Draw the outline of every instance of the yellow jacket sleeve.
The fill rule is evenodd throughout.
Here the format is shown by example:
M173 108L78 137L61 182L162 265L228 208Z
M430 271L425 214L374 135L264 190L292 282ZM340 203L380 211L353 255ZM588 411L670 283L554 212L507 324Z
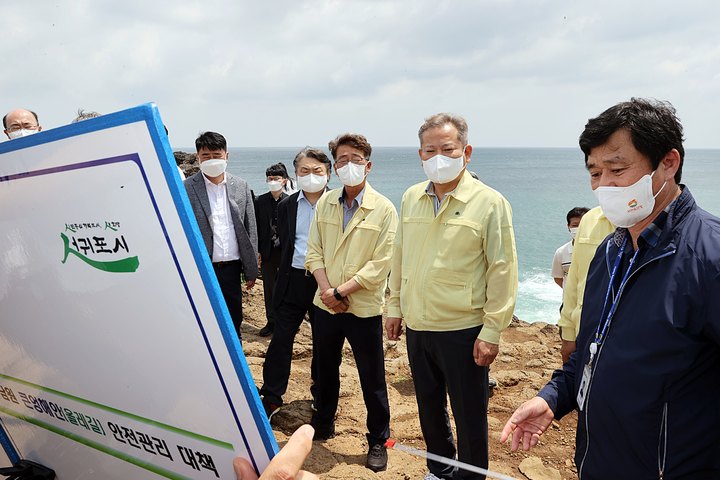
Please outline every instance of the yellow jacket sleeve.
M573 313L577 307L578 297L578 263L575 258L576 252L575 248L572 255L571 265L568 272L563 291L563 301L558 325L561 329L561 338L566 341L575 341L577 328L573 321Z
M511 206L504 198L500 200L489 210L487 219L485 223L486 229L483 248L485 252L487 265L486 278L486 301L483 309L484 313L483 326L478 338L489 343L498 344L500 340L500 334L511 322L516 302L518 285L518 267L512 220Z
M389 283L390 294L387 305L387 315L390 317L402 318L402 314L400 306L400 291L402 275L402 222L399 220L392 248L392 256ZM402 216L404 199L404 195L400 211Z

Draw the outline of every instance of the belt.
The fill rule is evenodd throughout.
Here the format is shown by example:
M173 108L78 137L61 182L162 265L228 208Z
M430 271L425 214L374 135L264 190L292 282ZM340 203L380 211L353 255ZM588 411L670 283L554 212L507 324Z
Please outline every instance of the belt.
M309 277L313 277L312 274L305 269L300 269L293 267L292 266L290 270L292 274L297 274Z
M213 262L212 264L214 267L221 268L234 265L240 263L240 260L230 260L232 261L227 261Z

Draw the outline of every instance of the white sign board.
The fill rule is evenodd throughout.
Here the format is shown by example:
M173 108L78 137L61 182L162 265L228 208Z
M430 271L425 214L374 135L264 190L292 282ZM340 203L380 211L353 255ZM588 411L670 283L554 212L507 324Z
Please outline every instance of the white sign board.
M152 478L233 479L232 458L242 454L262 472L277 448L201 238L156 107L149 104L0 144L0 440L10 460L29 459L55 470L59 479L139 479Z

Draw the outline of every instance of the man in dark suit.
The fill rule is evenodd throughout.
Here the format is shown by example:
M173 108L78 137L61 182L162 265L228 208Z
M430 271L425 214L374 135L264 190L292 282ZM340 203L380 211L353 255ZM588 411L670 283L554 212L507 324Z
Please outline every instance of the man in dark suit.
M278 163L266 168L266 176L269 192L261 195L255 199L255 213L258 231L258 243L263 283L263 289L267 323L259 332L260 336L265 337L272 334L276 316L273 304L273 290L280 261L280 240L278 226L278 203L288 196L283 190L288 180L288 173L283 163Z
M211 259L224 298L239 337L242 318L242 293L241 276L244 272L247 290L252 288L258 275L257 250L257 231L251 192L247 182L226 172L228 155L226 140L221 134L213 132L204 132L196 140L197 157L200 163L200 171L184 182L190 202L196 217L200 231Z
M273 294L273 300L277 313L273 336L267 351L263 368L263 385L260 391L264 408L269 420L280 408L288 385L295 335L307 313L312 324L313 312L313 300L317 287L315 279L304 267L307 250L307 238L317 202L324 192L331 170L331 163L327 156L320 150L307 147L297 154L293 162L300 190L280 202L278 206L278 224L280 228L281 259L276 283ZM315 358L310 368L313 384L310 391L314 398L314 381L316 377Z

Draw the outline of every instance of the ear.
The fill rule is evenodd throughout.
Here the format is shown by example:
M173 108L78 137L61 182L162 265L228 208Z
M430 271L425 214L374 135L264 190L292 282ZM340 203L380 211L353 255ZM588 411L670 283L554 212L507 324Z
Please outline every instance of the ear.
M366 175L371 171L372 167L372 162L370 161L368 161L366 165L365 175L366 173Z
M677 149L672 149L664 157L661 162L661 166L663 170L665 177L668 179L674 180L675 175L680 167L680 155Z
M38 125L38 132L41 131L42 131L42 126Z
M468 144L469 145L466 145L464 152L466 160L465 164L469 163L470 162L473 150L473 149L472 145Z

